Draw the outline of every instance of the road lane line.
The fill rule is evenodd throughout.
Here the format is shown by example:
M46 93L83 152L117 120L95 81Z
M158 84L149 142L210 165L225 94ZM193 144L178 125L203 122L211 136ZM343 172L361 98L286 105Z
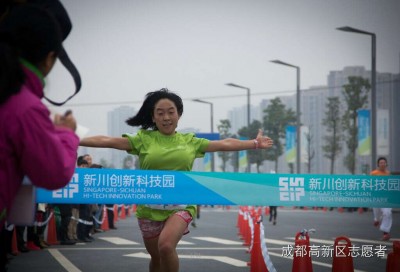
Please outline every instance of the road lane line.
M178 243L178 245L192 245L195 243L184 241L185 240L180 240Z
M317 261L312 260L312 265L316 265L330 268L333 266L330 264L325 263ZM283 256L283 255L271 252L268 253L272 256L288 259L294 260L293 259L293 257ZM354 269L354 272L366 272L368 271Z
M213 260L221 262L227 264L238 267L248 267L247 262L242 261L240 260L225 256L212 256L195 254L185 255L178 254L179 259L196 259L209 260ZM123 256L129 257L144 258L149 259L150 255L146 253L142 252L137 252L139 253L127 254Z
M204 241L206 241L220 244L229 245L242 245L242 242L235 241L231 240L224 239L212 237L192 237L190 238Z
M118 245L138 245L141 244L130 240L129 240L118 237L99 237L98 239L104 240L113 244Z
M61 265L63 267L67 270L65 271L74 272L83 272L80 270L69 261L65 256L61 254L59 250L55 249L48 249L49 252Z
M267 245L270 244L285 245L285 246L292 245L293 247L294 243L293 242L287 241L282 240L270 239L265 238L264 240Z

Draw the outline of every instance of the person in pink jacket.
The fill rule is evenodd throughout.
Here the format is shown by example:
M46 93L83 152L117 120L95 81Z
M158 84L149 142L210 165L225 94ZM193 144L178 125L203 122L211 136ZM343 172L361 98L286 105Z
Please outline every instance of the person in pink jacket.
M0 230L3 228L14 199L20 187L24 177L28 177L34 186L52 190L61 188L68 184L75 170L79 140L75 132L76 122L71 112L62 116L56 115L53 122L50 117L50 110L40 101L44 96L44 78L51 70L62 47L62 38L60 28L53 16L43 9L26 4L12 9L0 21Z

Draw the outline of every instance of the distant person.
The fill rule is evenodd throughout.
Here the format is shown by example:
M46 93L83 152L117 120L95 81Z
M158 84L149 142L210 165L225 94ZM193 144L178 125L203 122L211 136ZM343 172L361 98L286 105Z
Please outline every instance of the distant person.
M71 210L71 215L67 229L68 233L67 237L69 241L73 241L71 243L78 241L77 229L79 218L79 214L80 204L73 203L75 204L67 204L70 206ZM84 159L84 156L79 156L77 159L77 167L80 168L88 168L89 166L88 162Z
M197 226L196 222L199 218L200 220L200 213L201 205L196 205L196 217L194 217L193 216L192 221L191 223L192 227L196 228Z
M99 223L100 222L100 218L102 214L103 209L103 205L95 204L90 204L91 218L91 220L93 224L90 228L90 234L93 234L99 232L103 232ZM93 163L92 163L90 167L91 168L103 169L103 166L99 164ZM89 234L89 239L93 239L94 238L90 235ZM90 158L92 157L89 154Z
M59 189L67 185L74 173L79 139L74 132L76 128L76 122L71 112L62 116L56 114L54 122L51 121L49 109L40 101L44 96L45 77L50 73L58 56L62 49L62 42L63 34L60 26L54 17L48 12L38 7L26 4L5 8L6 12L0 14L0 160L0 232L4 226L13 202L25 176L29 178L33 185L51 190ZM0 269L5 269L5 257L2 239L0 235ZM3 8L6 3L2 2L0 6ZM57 0L51 3L58 4Z
M272 222L274 226L275 224L276 226L277 220L276 222L277 216L277 206L269 206L270 210L270 213L269 222Z
M383 233L383 235L382 240L386 241L390 239L390 232L392 224L392 208L373 208L374 220L374 226L379 227L379 228ZM387 168L388 167L387 160L385 157L380 157L377 161L377 169L373 170L370 174L370 175L379 176L383 176L390 175L390 173Z
M92 204L79 204L79 208L78 215L79 220L77 224L76 230L76 234L78 242L92 242L94 239L90 235L90 231L92 227L93 226L88 223L93 221L92 216L91 208ZM83 168L90 168L90 165L92 165L92 157L88 154L84 154L86 155L80 156L78 157L78 161L77 163L78 167Z
M213 141L202 138L198 138L192 133L180 133L175 130L183 113L183 103L180 97L166 89L162 89L147 94L145 99L138 113L127 121L128 125L142 127L136 135L125 134L121 137L95 136L82 139L80 145L90 147L112 148L126 151L130 154L137 155L139 159L140 169L147 170L163 170L190 171L196 158L204 157L205 152L230 151L236 151L252 149L265 149L271 147L273 143L271 139L262 135L262 130L258 132L256 139L250 140L241 140L230 138ZM136 213L144 242L145 246L151 257L148 271L179 271L179 262L176 247L183 235L189 232L188 228L190 223L196 215L196 205L138 205Z
M114 205L116 204L105 204L106 208L107 216L108 221L109 229L113 229L116 230L117 228L114 223Z
M88 166L90 169L93 163L93 160L91 155L90 154L86 154L82 156L82 159L86 161L88 165ZM96 168L100 168L98 167L93 167ZM99 167L102 168L102 167L103 166ZM99 164L98 166L100 166Z

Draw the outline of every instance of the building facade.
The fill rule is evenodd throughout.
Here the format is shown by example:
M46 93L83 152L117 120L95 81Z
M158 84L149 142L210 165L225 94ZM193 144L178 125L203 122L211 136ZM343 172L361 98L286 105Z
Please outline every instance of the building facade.
M348 77L355 76L366 78L371 82L371 72L360 66L354 66L350 67L346 67L339 71L331 71L327 77L327 86L320 86L301 91L301 124L308 127L311 140L309 141L310 149L314 155L310 161L301 163L301 173L308 173L308 169L312 173L330 173L330 161L324 155L322 148L324 144L324 138L327 134L326 126L323 123L325 116L327 102L329 97L338 96L341 101L341 113L343 113L346 107L343 98L343 85L348 84ZM400 134L400 74L382 73L376 73L377 131L377 156L383 156L387 157L390 164L391 171L396 172L400 172L400 141L398 141ZM229 119L232 125L232 129L231 133L237 133L237 130L246 125L243 120L245 116L245 107L233 109L229 114ZM356 162L356 174L367 173L377 165L371 165L371 156L361 156L357 155ZM345 143L342 141L342 151L336 159L334 169L334 174L348 174L349 172L343 163L346 155L348 151ZM262 122L263 118L263 110L269 105L269 100L265 99L260 102L257 109L252 110L257 113L252 120L257 119ZM292 108L295 112L296 108L296 94L289 96L284 96L280 97L286 108ZM285 155L278 160L278 173L290 172L290 168L285 160ZM274 167L271 162L266 161L263 166L263 172L270 172ZM371 109L371 101L369 98L366 109ZM381 139L386 138L387 142Z
M107 133L109 136L120 137L124 133L130 133L135 134L139 128L137 127L128 126L125 121L130 117L134 116L137 112L133 107L125 106L121 106L108 112L107 117ZM111 159L110 164L114 166L114 168L124 168L124 161L126 157L130 155L123 151L111 149ZM132 156L133 163L136 159Z

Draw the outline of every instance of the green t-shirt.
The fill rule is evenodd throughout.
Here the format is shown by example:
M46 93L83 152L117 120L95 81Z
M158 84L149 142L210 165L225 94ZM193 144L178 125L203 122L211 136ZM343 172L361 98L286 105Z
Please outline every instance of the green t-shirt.
M204 157L205 150L209 143L209 139L200 138L196 138L193 133L176 133L173 135L164 135L157 131L145 130L141 129L136 135L126 134L121 135L129 140L131 147L129 154L137 155L139 158L140 169L147 170L162 170L185 171L191 171L195 159ZM164 221L177 210L186 210L190 212L192 216L195 216L196 208L193 204L185 207L175 206L169 206L165 209L154 209L155 205L139 205L136 214L137 218L145 218L157 221Z

